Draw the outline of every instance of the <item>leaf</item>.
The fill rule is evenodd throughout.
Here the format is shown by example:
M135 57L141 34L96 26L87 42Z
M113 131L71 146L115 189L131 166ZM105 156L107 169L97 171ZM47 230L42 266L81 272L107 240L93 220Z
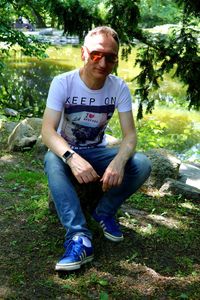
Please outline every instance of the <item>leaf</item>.
M109 298L107 293L105 292L101 292L100 295L100 300L108 300Z
M101 279L97 282L102 286L107 286L108 285L108 281L105 279Z

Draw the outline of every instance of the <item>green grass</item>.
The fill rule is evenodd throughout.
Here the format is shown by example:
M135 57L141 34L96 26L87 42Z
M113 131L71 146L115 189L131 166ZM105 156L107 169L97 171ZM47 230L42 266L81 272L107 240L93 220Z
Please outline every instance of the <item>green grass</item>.
M154 148L163 148L174 151L178 153L182 153L186 151L199 142L200 138L200 130L195 127L196 125L200 126L200 116L198 112L193 111L189 112L183 109L177 109L157 106L152 114L144 115L143 119L139 121L136 121L136 125L138 136L138 142L137 149L141 151L145 151ZM119 124L118 116L116 112L109 123L110 132L107 132L118 138L121 138L121 132Z
M1 202L1 227L0 231L2 239L0 244L1 258L2 258L0 280L6 292L4 299L98 299L102 300L113 299L184 299L197 300L200 290L199 280L200 276L199 269L200 262L199 257L199 242L200 238L199 231L200 210L198 204L177 196L169 196L161 197L158 192L151 196L138 192L129 199L127 206L129 213L121 211L119 215L125 238L124 243L114 244L104 239L101 231L96 226L92 226L94 237L95 260L77 272L58 274L54 271L54 266L57 260L63 253L63 244L65 231L60 224L56 216L51 214L48 209L48 191L47 182L43 169L42 163L35 158L33 153L26 153L22 154L15 154L16 164L7 164L2 168L0 193L3 197ZM136 208L142 215L132 212Z

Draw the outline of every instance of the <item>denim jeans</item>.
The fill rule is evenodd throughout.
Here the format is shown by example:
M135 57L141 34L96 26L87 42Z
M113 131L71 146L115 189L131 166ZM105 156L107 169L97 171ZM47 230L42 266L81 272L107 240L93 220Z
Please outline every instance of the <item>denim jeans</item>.
M66 239L70 239L76 234L83 234L92 239L92 234L87 227L86 220L81 208L80 202L73 184L72 184L71 179L73 175L68 165L63 162L61 158L60 158L52 152L48 151L45 156L45 173L47 174L49 187L51 192L60 221L66 230ZM136 192L149 176L151 171L151 164L148 158L143 154L139 153L135 153L132 158L129 159L125 167L124 177L121 185L117 187L113 187L108 191L104 193L97 206L96 209L97 214L113 217L123 202L135 192ZM118 148L110 148L101 147L97 148L76 150L77 153L89 162L100 176L102 176L106 168L118 152Z

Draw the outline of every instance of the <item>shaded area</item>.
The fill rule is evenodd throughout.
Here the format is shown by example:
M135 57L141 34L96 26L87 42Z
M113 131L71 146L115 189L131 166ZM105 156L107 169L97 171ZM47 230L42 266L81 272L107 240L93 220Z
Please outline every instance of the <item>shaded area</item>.
M0 179L0 262L1 266L0 279L0 299L103 299L107 297L111 299L182 299L198 299L200 291L199 229L200 211L195 204L173 197L163 198L158 196L138 193L127 202L119 213L119 217L125 237L124 242L115 244L105 240L97 225L90 220L89 225L94 233L95 260L77 272L57 274L54 270L54 265L63 252L63 239L65 233L55 215L50 214L48 207L48 192L46 179L44 176L42 163L31 153L8 155L3 152L0 161L1 172Z

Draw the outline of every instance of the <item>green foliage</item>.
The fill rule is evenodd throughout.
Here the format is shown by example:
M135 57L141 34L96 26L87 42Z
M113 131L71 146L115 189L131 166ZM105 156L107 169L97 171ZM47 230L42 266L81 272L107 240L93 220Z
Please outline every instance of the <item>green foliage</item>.
M26 64L25 68L23 64L21 68L15 68L11 64L7 64L9 67L3 69L0 80L0 88L1 100L0 109L7 107L14 109L20 112L21 116L33 115L36 116L41 116L44 110L45 105L49 86L50 85L51 77L46 77L45 69L48 67L43 63L39 63L36 61L31 64ZM55 73L55 68L54 71L52 65L51 71Z
M178 77L187 87L187 94L188 108L200 109L200 91L198 83L200 79L200 71L199 69L200 63L198 37L199 31L193 28L198 25L198 20L193 17L198 14L199 5L192 5L193 1L181 1L182 7L182 23L178 29L171 34L161 35L149 34L145 31L140 30L138 26L139 14L138 1L109 1L108 5L109 11L107 18L108 23L118 31L122 40L125 45L124 56L126 59L131 50L131 45L134 45L134 38L138 39L141 43L140 48L136 62L142 70L136 78L137 86L135 93L139 101L138 119L143 118L143 107L146 106L147 112L151 112L154 107L154 100L149 97L152 90L156 90L159 86L159 79L162 79L164 74L177 67L176 71L173 75ZM194 70L197 70L194 77ZM123 10L123 15L119 14ZM149 1L150 5L154 2Z
M36 56L42 58L46 57L45 52L45 50L47 46L43 44L38 42L36 38L33 36L27 37L24 33L20 31L15 29L13 26L14 19L15 13L14 15L15 1L13 0L9 0L11 1L1 3L0 8L1 21L0 26L0 44L1 42L0 51L0 59L1 57L0 71L4 68L3 60L9 56L9 51L13 46L18 45L21 49L21 51L25 54L23 55Z
M170 109L162 108L164 109L158 108L152 116L146 116L141 120L137 122L138 136L138 148L141 150L147 150L151 148L164 148L175 151L180 153L190 148L194 145L198 143L200 138L200 131L194 128L193 116L183 111L173 111Z
M195 0L175 0L179 5L183 5L184 7L185 13L188 14L193 14L199 17L200 15L200 2Z
M18 49L17 51L13 50L9 59L5 60L5 67L2 71L0 79L0 110L3 113L4 108L8 107L17 110L20 114L20 119L29 116L41 117L43 115L50 83L54 76L60 73L65 72L74 68L80 56L80 49L69 46L65 47L52 47L48 49L49 59L41 60L31 57L25 57ZM80 65L82 64L80 59Z
M153 27L157 25L166 24L173 23L171 24L177 23L181 20L182 16L182 9L178 7L177 3L176 3L172 0L159 0L161 1L153 0L141 0L140 3L140 12L141 16L140 21L140 26L144 28L149 28Z
M80 39L83 39L84 33L91 29L93 24L97 24L101 22L98 15L97 4L101 1L97 0L84 1L78 0L73 0L65 1L58 0L54 1L46 1L46 4L50 13L58 19L59 24L63 25L64 29L64 33L68 35L78 35Z
M135 45L137 39L140 43L138 55L136 62L141 70L140 74L136 77L137 87L134 92L139 102L138 119L142 118L144 107L146 107L146 112L150 112L154 109L155 99L150 95L158 89L160 85L160 81L166 73L174 71L173 75L179 78L187 88L187 100L189 109L200 110L200 91L199 87L200 75L200 63L198 37L199 36L198 21L200 6L195 0L176 0L176 2L169 0L165 1L145 0L141 1L137 0L104 1L94 0L62 0L50 1L44 0L22 1L11 0L7 1L2 1L0 7L1 18L0 31L0 42L3 42L0 51L1 62L0 67L2 71L4 58L8 56L10 48L17 44L21 47L21 51L26 55L32 55L40 57L45 57L45 46L41 44L33 37L28 37L13 28L13 22L18 14L23 14L33 20L46 25L47 21L64 29L64 34L77 35L82 39L87 31L94 26L102 24L108 24L118 31L123 46L122 55L126 60ZM166 35L161 35L149 34L140 28L140 15L144 15L144 11L149 12L149 16L157 16L163 20L164 16L168 16L170 11L172 15L182 16L182 22L178 28ZM178 10L175 3L181 7ZM103 4L103 14L101 14L102 9ZM176 8L178 13L175 15ZM6 77L2 80L6 81Z
M142 45L139 50L136 62L140 67L142 69L139 75L135 78L137 82L138 86L135 93L139 98L139 104L138 119L143 118L143 104L146 104L146 111L151 112L154 107L155 101L149 97L151 91L159 88L159 79L163 77L164 73L171 71L175 68L174 76L178 77L187 87L187 95L188 107L189 109L193 108L199 111L200 107L200 90L198 84L200 77L200 62L198 40L198 31L194 29L191 29L189 25L190 21L188 19L184 26L168 35L163 35L159 34L153 38L146 37L148 45L144 46ZM194 69L196 71L194 77Z
M190 113L185 110L177 110L164 107L156 107L156 108L151 115L145 115L143 119L136 122L137 131L138 137L138 142L137 149L140 151L146 151L152 148L163 148L168 149L174 151L178 153L182 153L186 151L199 142L200 138L200 130L195 129L194 125L196 123L200 124L200 117L193 112ZM117 114L114 115L110 122L110 126L111 132L108 131L108 133L113 135L118 138L121 138L120 126L118 120Z
M105 4L108 10L107 12L107 16L105 21L118 32L120 38L122 43L132 43L132 39L134 35L138 30L139 14L139 0L121 0L117 1L113 0L105 1Z

